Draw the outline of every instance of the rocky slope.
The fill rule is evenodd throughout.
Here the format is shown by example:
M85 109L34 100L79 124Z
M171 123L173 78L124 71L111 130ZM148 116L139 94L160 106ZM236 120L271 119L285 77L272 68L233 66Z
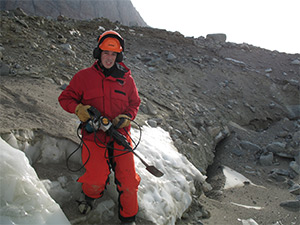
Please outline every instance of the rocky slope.
M194 198L194 204L177 224L242 224L237 218L253 218L259 224L296 224L300 222L299 213L299 185L300 161L299 157L300 127L299 104L300 54L287 54L260 48L247 44L237 44L224 41L224 35L213 35L206 38L187 38L179 33L149 28L123 26L105 19L95 19L88 21L77 21L70 19L51 20L35 16L29 16L19 11L1 12L0 49L1 62L0 66L1 78L1 136L5 138L7 133L18 133L20 139L27 139L20 130L32 130L76 141L75 128L76 118L63 111L58 104L57 98L63 88L78 70L90 66L93 62L92 51L96 44L96 37L105 30L116 29L125 39L126 50L124 62L131 68L138 87L142 102L136 121L142 125L146 122L152 126L160 126L169 131L176 146L201 172L208 175L208 179L213 189L205 194L200 184ZM223 166L228 166L248 177L254 183L267 189L259 189L252 185L246 185L243 189L223 190L224 178L222 171ZM233 202L248 205L264 206L262 210L248 209L231 204Z
M70 1L60 0L34 0L30 1L18 0L0 0L0 10L13 10L17 8L21 8L27 13L31 15L35 15L47 17L48 16L54 18L58 16L64 16L75 19L83 20L104 17L102 18L107 18L112 21L118 21L122 24L127 25L145 26L147 25L132 4L130 0L111 0L107 1L99 0L98 1L92 0L74 0Z

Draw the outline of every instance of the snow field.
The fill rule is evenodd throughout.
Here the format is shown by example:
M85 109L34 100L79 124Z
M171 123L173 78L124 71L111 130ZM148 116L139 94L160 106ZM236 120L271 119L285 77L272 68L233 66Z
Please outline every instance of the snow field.
M136 151L149 165L153 165L165 174L163 176L158 178L152 175L146 170L144 165L136 158L135 160L138 174L141 176L141 182L138 193L139 199L140 210L139 214L143 217L157 224L175 224L176 219L181 217L184 211L188 208L192 201L192 194L195 192L194 181L197 180L204 184L206 177L201 174L182 154L178 153L177 149L175 148L171 139L169 133L160 128L152 128L144 126L142 133L142 140ZM134 140L139 135L135 129L132 133Z
M35 138L33 132L29 131L24 132L20 131L10 135L5 138L10 145L1 139L0 143L1 151L1 172L1 223L8 224L69 224L69 222L56 202L61 204L70 194L77 194L79 188L75 187L66 187L67 180L65 176L59 177L57 181L44 180L43 182L39 180L34 169L29 165L38 162L46 164L49 163L65 163L66 157L74 151L77 146L73 143L67 140L46 136ZM142 139L136 151L149 165L153 165L163 172L164 176L158 178L149 173L139 159L135 157L136 169L141 178L138 194L139 204L140 209L137 216L151 221L156 224L175 224L176 219L181 217L184 212L192 202L192 195L195 191L194 181L197 181L205 185L205 177L181 154L177 150L174 146L168 132L160 128L152 128L145 126L142 129ZM107 193L112 199L103 201L99 200L99 204L89 218L89 221L94 222L106 220L110 217L114 216L113 208L117 205L117 194L114 184L109 184ZM80 163L80 150L70 158L76 163ZM132 129L133 140L137 140L139 136L139 131ZM51 198L48 191L56 201ZM20 139L27 140L21 142Z
M0 222L7 225L12 224L58 224L65 225L70 224L68 220L56 202L51 198L43 184L39 179L34 169L30 166L29 161L23 152L10 146L0 137L0 152L1 160L0 169L1 173L0 180L1 199L0 218Z

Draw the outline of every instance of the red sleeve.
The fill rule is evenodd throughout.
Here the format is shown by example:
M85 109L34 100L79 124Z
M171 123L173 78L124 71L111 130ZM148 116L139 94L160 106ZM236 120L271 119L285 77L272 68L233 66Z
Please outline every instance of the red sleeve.
M66 111L70 113L75 113L75 109L76 107L80 102L82 98L83 92L81 88L80 82L80 78L79 73L81 72L78 72L73 78L70 82L70 83L67 87L60 95L58 98L58 100L62 108Z

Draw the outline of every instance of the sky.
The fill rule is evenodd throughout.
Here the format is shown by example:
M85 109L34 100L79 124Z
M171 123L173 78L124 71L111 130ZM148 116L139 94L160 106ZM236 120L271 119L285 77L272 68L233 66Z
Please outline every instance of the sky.
M130 0L148 25L154 28L165 29L169 31L178 31L186 36L193 36L196 38L200 36L206 37L207 34L214 33L225 33L227 36L227 41L237 43L245 43L271 50L276 50L280 52L293 53L300 53L300 0L204 0Z

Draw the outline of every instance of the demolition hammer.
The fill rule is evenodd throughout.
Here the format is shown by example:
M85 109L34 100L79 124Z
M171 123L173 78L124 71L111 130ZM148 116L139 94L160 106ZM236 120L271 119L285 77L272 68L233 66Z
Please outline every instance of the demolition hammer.
M160 177L164 175L163 173L154 166L152 166L146 163L132 148L128 142L125 136L123 135L119 132L117 130L121 124L122 124L125 119L126 118L121 118L119 122L116 126L113 126L110 120L106 117L101 115L101 114L96 108L92 107L91 106L88 110L90 117L90 118L85 127L86 131L91 133L98 130L102 130L103 131L113 138L120 145L124 146L126 150L133 153L138 158L139 158L141 162L145 165L147 170L153 175L157 177Z

